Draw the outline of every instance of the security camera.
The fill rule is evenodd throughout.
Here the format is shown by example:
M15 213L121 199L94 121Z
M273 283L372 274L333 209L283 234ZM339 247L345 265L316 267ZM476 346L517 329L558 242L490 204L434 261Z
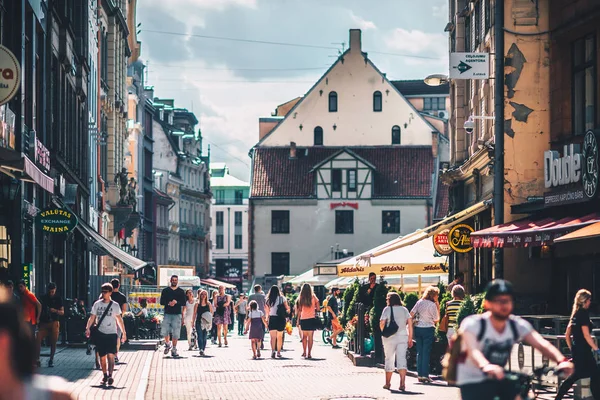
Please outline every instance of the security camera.
M464 128L467 134L472 134L474 130L475 126L473 119L469 118L464 124Z

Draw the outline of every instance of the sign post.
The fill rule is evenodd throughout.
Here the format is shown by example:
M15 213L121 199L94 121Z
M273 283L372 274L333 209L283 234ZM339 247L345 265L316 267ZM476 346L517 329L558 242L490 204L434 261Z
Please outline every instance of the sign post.
M449 79L489 79L489 53L457 53L455 52L450 54L450 72Z

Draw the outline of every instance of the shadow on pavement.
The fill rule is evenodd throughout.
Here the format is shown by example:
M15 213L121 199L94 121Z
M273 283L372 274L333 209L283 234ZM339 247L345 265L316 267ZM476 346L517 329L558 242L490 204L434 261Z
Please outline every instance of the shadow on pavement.
M421 392L407 391L394 390L390 390L390 392L394 394L409 395L422 395L425 393Z

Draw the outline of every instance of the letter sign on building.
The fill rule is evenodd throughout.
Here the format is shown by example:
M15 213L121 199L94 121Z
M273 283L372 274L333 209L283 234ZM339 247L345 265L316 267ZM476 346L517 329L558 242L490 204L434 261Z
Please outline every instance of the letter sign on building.
M581 154L575 153L573 144L564 146L563 157L559 156L558 152L554 151L544 151L544 177L545 187L548 188L579 182L581 178L581 161L582 157Z
M77 217L68 210L57 208L51 208L41 211L37 216L37 221L41 228L42 232L54 234L61 233L67 233L73 230L76 226L78 222Z
M12 52L4 46L0 45L0 106L11 100L15 95L20 87L21 73L19 62Z
M588 198L592 198L596 195L598 184L599 173L598 160L598 144L596 136L593 131L588 131L584 138L582 157L583 159L583 180L584 192Z
M464 224L460 224L455 226L450 230L449 235L449 244L452 249L457 252L462 253L466 253L472 250L473 248L471 241L470 234L475 231L471 226Z
M449 244L449 229L445 229L434 235L432 239L434 247L437 252L442 255L448 255L452 253L452 249Z

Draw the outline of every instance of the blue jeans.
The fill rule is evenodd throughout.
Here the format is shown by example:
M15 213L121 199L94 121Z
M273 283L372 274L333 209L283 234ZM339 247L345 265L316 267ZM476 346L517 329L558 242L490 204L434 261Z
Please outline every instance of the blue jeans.
M416 327L414 329L414 336L416 341L417 351L417 371L419 377L429 377L430 356L435 334L435 327L426 328Z
M201 327L196 325L196 329L198 338L198 346L200 351L204 351L206 347L208 334L207 330L199 328Z

